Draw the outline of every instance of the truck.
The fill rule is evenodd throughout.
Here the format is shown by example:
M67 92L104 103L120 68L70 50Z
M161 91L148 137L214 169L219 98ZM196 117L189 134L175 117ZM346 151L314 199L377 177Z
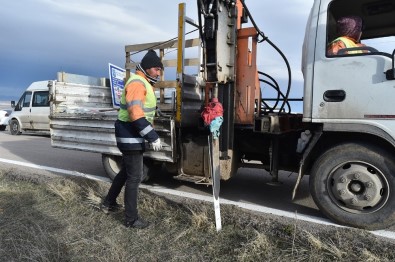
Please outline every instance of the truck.
M144 154L144 177L148 177L164 166L176 179L205 184L214 184L218 175L224 181L232 178L241 166L268 170L273 182L277 182L280 169L297 173L293 197L302 177L308 174L310 192L318 208L329 218L338 224L367 229L382 229L395 224L395 105L392 100L395 90L395 50L390 54L369 46L355 48L348 51L358 51L331 56L327 52L327 46L336 37L336 20L345 15L358 15L363 19L365 27L361 40L388 38L395 35L395 0L360 0L314 0L308 19L302 53L302 70L304 77L303 97L299 100L303 101L303 113L294 113L289 109L291 80L291 73L285 55L259 28L245 2L240 0L201 0L197 2L198 23L186 16L186 4L179 4L178 39L168 41L125 46L126 60L126 80L137 65L135 57L139 52L151 49L158 50L165 67L175 67L175 80L166 80L164 74L155 86L158 97L158 111L153 124L163 142L163 149L157 153L149 148ZM101 153L105 170L112 178L119 170L121 154L116 147L113 123L118 115L111 102L111 92L105 80L97 83L53 81L49 82L51 103L50 122L52 146ZM274 78L257 68L257 45L266 42L281 54L287 66L289 78L286 88L281 88ZM219 103L223 109L222 122L217 140L202 117L202 113L214 103ZM278 93L276 98L267 98L260 86L267 83ZM197 29L199 37L192 39L186 39L186 25ZM164 52L171 49L177 50L177 57L169 60ZM192 59L186 54L195 54ZM196 72L189 69L197 66ZM190 53L189 48L198 49Z

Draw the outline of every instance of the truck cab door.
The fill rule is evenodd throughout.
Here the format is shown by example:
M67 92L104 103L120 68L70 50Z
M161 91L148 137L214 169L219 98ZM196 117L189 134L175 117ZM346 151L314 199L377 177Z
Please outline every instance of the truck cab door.
M366 24L366 28L362 35L362 43L364 43L364 34L371 39L377 39L394 34L393 30L387 25L395 24L395 16L390 11L375 15L371 14L370 6L377 2L363 3L347 0L342 1L338 0L332 1L321 1L320 14L318 18L316 44L314 52L314 73L312 81L312 94L311 109L313 122L330 123L357 123L380 126L381 124L395 126L395 104L393 99L395 95L394 81L386 79L385 72L392 68L392 60L390 54L372 49L361 53L330 56L327 52L327 46L336 37L336 22L339 17L355 13L362 17ZM359 10L367 10L366 13L356 11Z
M395 115L395 108L393 98L395 95L394 82L386 79L384 72L391 68L391 59L386 56L369 54L367 55L352 55L341 57L324 58L321 62L316 64L315 69L313 105L313 119L319 120L330 119L365 119L375 115Z

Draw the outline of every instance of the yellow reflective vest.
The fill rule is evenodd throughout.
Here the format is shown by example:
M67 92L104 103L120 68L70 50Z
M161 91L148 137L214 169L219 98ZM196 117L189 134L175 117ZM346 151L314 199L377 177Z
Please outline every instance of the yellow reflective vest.
M125 122L131 122L127 108L134 105L139 105L143 109L145 117L151 124L153 124L156 108L156 97L153 88L149 82L143 77L136 74L133 74L128 80L122 93L120 104L120 109L118 115L118 119ZM141 100L135 100L128 103L126 101L126 86L131 83L136 81L142 83L145 88L146 92L145 103L142 102L144 98L141 98Z
M332 42L341 41L345 44L346 48L350 48L362 46L356 43L352 40L346 37L340 37L336 39ZM357 51L347 51L347 54L356 54L363 53L362 49Z

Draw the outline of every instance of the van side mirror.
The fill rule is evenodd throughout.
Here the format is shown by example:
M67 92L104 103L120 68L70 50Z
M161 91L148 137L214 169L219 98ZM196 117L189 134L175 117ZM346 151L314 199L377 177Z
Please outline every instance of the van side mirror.
M392 54L392 68L388 70L385 73L386 75L386 79L389 80L395 80L395 48Z
M15 101L13 99L11 102L11 108L15 108Z

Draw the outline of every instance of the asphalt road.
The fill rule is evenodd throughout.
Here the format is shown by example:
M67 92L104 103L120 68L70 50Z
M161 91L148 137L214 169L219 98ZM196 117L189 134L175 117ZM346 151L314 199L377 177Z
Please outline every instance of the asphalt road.
M307 177L302 180L300 188L294 201L291 200L292 191L296 178L296 174L280 173L280 178L281 184L277 186L269 185L271 178L266 171L246 168L243 168L238 171L237 175L228 181L222 181L221 186L220 197L229 200L251 204L255 204L291 212L319 217L324 217L315 205L308 192L308 181ZM102 166L100 154L71 150L52 148L49 135L37 134L24 134L17 136L10 135L8 131L0 132L0 158L57 168L98 176L106 176L105 172ZM158 185L167 188L208 196L212 196L212 191L211 187L204 185L198 185L183 181L176 180L167 175L158 174L153 181L149 182L150 185ZM0 163L0 165L9 165L4 163Z
M329 222L322 213L318 210L311 197L308 190L308 177L304 177L301 182L295 199L292 202L291 197L297 174L292 174L284 172L280 172L279 180L281 184L276 186L270 185L271 177L266 171L247 168L240 168L236 176L227 181L221 181L221 185L220 198L246 204L251 204L274 209L281 211L292 212L296 215L305 215L324 219ZM50 135L46 134L28 134L24 133L18 136L13 136L7 131L0 131L0 158L32 164L67 170L96 176L107 177L102 165L101 154L55 148L51 147ZM210 186L202 185L198 185L188 182L176 180L165 174L158 174L148 185L206 196L212 196L212 190ZM11 168L15 165L0 161L0 168ZM385 230L393 235L395 231L395 225Z

